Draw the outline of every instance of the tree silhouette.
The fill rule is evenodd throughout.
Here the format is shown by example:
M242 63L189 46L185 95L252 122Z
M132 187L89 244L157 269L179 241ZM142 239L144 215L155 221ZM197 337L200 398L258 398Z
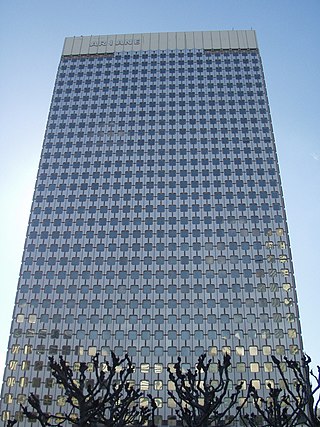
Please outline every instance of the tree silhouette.
M268 396L261 397L257 389L250 383L247 395L242 397L242 382L235 386L233 392L229 391L231 382L229 376L230 356L225 354L222 362L218 361L216 373L211 373L212 359L206 360L206 354L199 357L195 370L184 372L180 356L172 372L168 367L169 377L175 387L174 391L168 391L169 396L173 399L177 407L176 413L183 426L192 427L226 426L231 424L239 415L243 425L247 427L295 427L299 425L310 427L320 427L320 366L317 367L317 376L310 369L311 359L306 356L299 362L285 358L283 362L272 355L273 363L283 383L282 388L269 384ZM58 427L69 423L78 427L120 427L148 425L155 427L156 400L149 394L149 407L139 405L139 399L144 395L139 389L134 387L131 378L135 368L128 355L121 359L111 352L111 360L100 363L98 354L92 358L93 373L88 376L89 364L80 363L78 371L74 371L61 356L57 362L53 357L49 357L49 366L57 383L63 390L66 400L66 412L62 414L52 414L43 410L39 397L31 392L28 399L29 407L21 405L23 413L29 420L39 422L42 427ZM246 414L244 409L247 402L256 410ZM17 420L8 420L6 426L13 427ZM242 404L238 403L241 396Z
M320 398L320 366L317 367L318 375L314 375L310 368L311 359L306 356L303 357L301 363L284 357L285 369L280 360L273 356L272 359L280 376L283 381L283 388L273 386L268 383L269 393L267 398L260 397L257 390L250 383L249 390L249 394L252 399L256 412L249 414L242 414L241 418L245 426L256 427L266 426L271 427L293 427L301 424L305 426L312 427L320 426L319 410ZM285 374L285 370L289 370L293 379L291 384ZM316 383L314 389L312 385L312 377Z
M199 357L195 372L193 372L189 369L186 373L182 373L181 358L178 358L178 362L174 365L175 372L170 372L169 377L176 387L174 392L169 391L168 394L175 402L178 408L176 411L178 417L184 426L192 427L225 426L229 424L237 417L243 405L240 407L236 406L242 387L242 383L235 387L235 391L229 396L228 391L230 380L228 370L231 365L229 354L225 355L222 363L218 360L217 385L213 385L214 378L210 373L211 359L205 364L206 354ZM231 414L232 407L236 410Z
M42 427L60 426L67 421L78 427L98 426L119 427L141 425L147 422L151 414L155 411L152 398L150 395L152 409L139 406L139 400L142 395L141 391L133 387L130 381L131 376L134 371L134 366L127 354L122 360L113 353L111 353L111 363L105 361L100 365L98 354L92 358L94 374L94 380L88 380L88 364L80 363L78 378L75 378L75 374L66 361L60 355L59 362L55 361L53 357L49 357L49 363L52 373L58 384L62 386L65 394L68 411L61 415L56 415L45 412L41 406L40 399L35 394L31 394L28 399L28 403L32 408L31 412L26 406L22 406L23 413L29 420L38 421Z

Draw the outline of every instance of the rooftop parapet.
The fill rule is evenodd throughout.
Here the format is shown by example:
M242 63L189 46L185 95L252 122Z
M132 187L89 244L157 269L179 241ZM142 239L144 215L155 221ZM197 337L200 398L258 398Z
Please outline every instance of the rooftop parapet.
M180 32L156 33L133 34L110 35L90 36L66 37L62 54L63 56L76 55L101 54L128 51L172 50L197 49L219 50L244 49L258 49L256 35L254 30L232 30L228 31L214 31Z

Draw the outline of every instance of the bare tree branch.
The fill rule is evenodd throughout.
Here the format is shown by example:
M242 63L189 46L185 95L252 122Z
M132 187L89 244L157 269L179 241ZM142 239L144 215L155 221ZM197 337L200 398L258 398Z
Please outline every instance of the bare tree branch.
M88 380L88 364L80 363L78 378L74 378L74 373L66 361L60 356L58 363L53 357L49 358L49 363L52 373L58 384L62 384L68 407L68 412L58 416L46 412L42 410L39 398L33 394L29 395L28 402L32 409L30 412L26 406L21 406L24 414L28 419L39 422L42 427L55 427L60 426L67 421L71 422L74 426L82 427L95 426L120 427L142 425L147 422L152 413L154 418L153 400L151 396L151 410L147 407L139 407L139 400L142 395L141 391L133 387L130 381L131 376L134 371L134 366L128 355L121 359L112 353L110 362L105 360L101 366L98 354L92 358L94 382Z
M293 427L302 424L309 427L315 427L320 426L320 421L318 413L318 409L320 398L319 392L320 388L320 369L318 366L318 376L315 376L310 369L310 365L311 359L307 356L303 356L301 363L284 357L286 369L284 369L281 361L272 355L272 360L283 382L283 389L279 387L274 387L269 383L269 393L267 399L260 397L257 390L250 384L249 391L256 413L246 414L241 413L241 419L244 425L250 427ZM312 387L311 377L316 380L316 385L314 389ZM284 371L289 371L291 375L286 375ZM291 382L287 378L291 376Z
M212 362L211 358L206 364L205 362L206 354L199 357L195 372L193 372L189 369L185 374L182 370L181 358L178 358L178 362L174 365L175 372L169 372L169 378L174 384L175 388L175 392L168 391L169 396L174 400L178 408L175 412L184 425L190 427L205 427L213 425L227 426L236 418L242 407L236 407L242 388L242 383L237 386L231 396L228 395L228 388L230 381L228 370L231 364L229 355L225 355L222 363L218 360L218 385L213 385L214 377L209 380L210 368ZM232 413L231 411L232 407L236 410Z

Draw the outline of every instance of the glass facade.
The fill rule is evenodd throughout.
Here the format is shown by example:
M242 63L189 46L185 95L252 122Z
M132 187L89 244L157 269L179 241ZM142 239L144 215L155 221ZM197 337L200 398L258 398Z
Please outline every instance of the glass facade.
M194 47L182 49L156 49L62 56L56 80L33 199L14 311L2 392L2 420L15 415L31 391L40 394L49 412L64 412L63 391L54 385L47 368L48 355L61 355L74 364L99 352L107 357L112 349L118 355L130 354L136 365L135 382L141 389L158 397L159 414L165 419L174 413L173 402L167 398L168 378L166 370L181 356L186 368L194 365L199 355L206 352L217 361L226 351L232 355L232 381L255 379L255 387L263 389L273 376L270 354L292 357L302 350L299 321L287 227L270 115L260 56L257 48L202 49Z

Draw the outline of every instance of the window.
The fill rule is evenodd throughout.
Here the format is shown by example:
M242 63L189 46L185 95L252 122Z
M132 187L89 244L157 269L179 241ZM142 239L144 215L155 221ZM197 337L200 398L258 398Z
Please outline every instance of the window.
M251 363L250 364L250 371L254 373L255 373L259 372L260 366L259 368L259 363L255 362Z

